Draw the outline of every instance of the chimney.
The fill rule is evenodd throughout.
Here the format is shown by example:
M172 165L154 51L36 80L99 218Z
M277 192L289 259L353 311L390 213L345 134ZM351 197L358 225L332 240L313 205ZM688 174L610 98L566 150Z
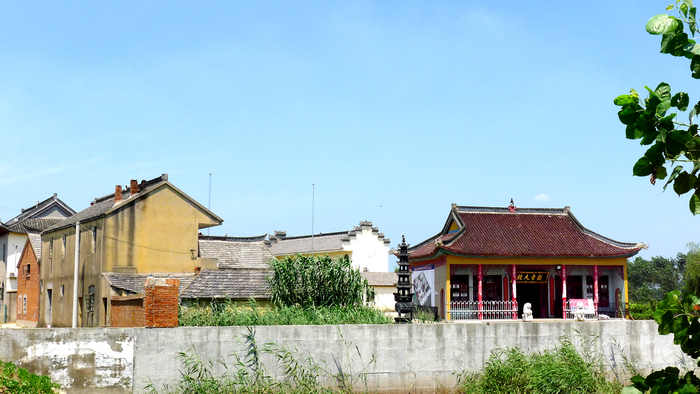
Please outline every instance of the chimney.
M137 193L138 193L139 189L138 188L138 184L137 180L133 179L130 182L130 195L132 196Z
M114 201L115 203L121 201L122 201L122 190L121 185L116 185L115 188L115 196Z

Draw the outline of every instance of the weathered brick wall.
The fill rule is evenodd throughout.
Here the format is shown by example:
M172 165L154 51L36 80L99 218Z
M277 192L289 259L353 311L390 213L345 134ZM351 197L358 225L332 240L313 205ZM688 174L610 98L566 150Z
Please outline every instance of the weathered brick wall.
M179 279L157 279L149 278L146 282L144 289L145 327L177 327L178 323Z
M27 244L21 258L18 270L17 287L17 321L38 322L40 290L39 267L36 257L29 243ZM24 311L25 308L23 304L26 295L26 314ZM20 303L20 296L22 301Z
M137 295L119 297L121 296L114 296L111 300L111 327L145 327L145 321L144 296L142 293Z
M116 296L111 299L111 327L178 327L178 313L179 279L160 279L148 278L144 286L144 293L131 296Z

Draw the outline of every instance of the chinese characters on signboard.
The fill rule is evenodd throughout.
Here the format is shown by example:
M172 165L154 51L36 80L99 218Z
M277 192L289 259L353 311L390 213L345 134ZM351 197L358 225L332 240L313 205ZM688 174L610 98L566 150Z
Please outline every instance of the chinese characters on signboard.
M543 271L523 271L517 273L516 280L519 283L525 283L523 284L530 283L537 284L546 283L549 277L549 272Z

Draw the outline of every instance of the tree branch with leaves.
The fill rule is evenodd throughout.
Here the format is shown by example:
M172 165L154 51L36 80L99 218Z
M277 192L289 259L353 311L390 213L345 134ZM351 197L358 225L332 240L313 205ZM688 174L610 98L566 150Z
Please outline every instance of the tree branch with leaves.
M680 121L678 115L688 109L690 104L689 95L685 92L672 93L670 85L662 82L653 90L646 86L648 97L643 100L633 88L629 94L618 96L613 102L621 108L618 114L619 119L626 127L626 138L640 140L641 146L649 146L645 153L633 166L633 175L645 177L650 176L651 183L655 184L657 180L666 180L663 190L672 184L673 189L679 196L693 191L689 201L689 208L694 215L700 213L700 137L695 119L700 112L700 101L691 108L688 114L688 122ZM690 0L678 0L675 5L670 5L667 10L675 8L678 12L678 17L662 14L651 17L645 28L650 34L661 35L661 52L675 56L690 59L691 76L696 79L700 79L700 44L689 37L688 33L694 37L697 32L696 9Z

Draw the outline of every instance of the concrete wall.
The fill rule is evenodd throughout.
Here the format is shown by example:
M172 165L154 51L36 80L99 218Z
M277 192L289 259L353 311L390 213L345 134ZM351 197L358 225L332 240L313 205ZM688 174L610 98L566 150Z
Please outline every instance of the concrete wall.
M499 347L519 346L531 352L554 347L563 335L575 340L579 334L599 336L596 349L609 362L614 339L628 358L641 360L641 366L648 371L679 364L680 348L672 344L672 336L659 336L655 321L614 321L588 322L548 321L534 323L502 322L455 324L309 326L260 326L255 328L256 341L261 348L269 341L290 349L298 348L300 356L311 356L317 362L325 362L328 369L335 373L334 356L346 371L358 372L367 366L369 391L400 392L432 391L439 383L451 387L454 383L452 372L481 369L491 351ZM195 349L202 360L225 361L230 367L236 364L232 354L245 355L241 338L247 332L245 327L193 327L189 328L173 328L41 329L0 330L0 360L17 362L31 371L49 375L62 384L72 393L144 393L148 382L160 389L164 383L173 386L178 381L182 367L177 357L179 352ZM272 355L263 353L261 359L270 373L281 377L281 368L277 366ZM214 361L215 374L223 373L223 367ZM377 363L368 364L373 355Z

